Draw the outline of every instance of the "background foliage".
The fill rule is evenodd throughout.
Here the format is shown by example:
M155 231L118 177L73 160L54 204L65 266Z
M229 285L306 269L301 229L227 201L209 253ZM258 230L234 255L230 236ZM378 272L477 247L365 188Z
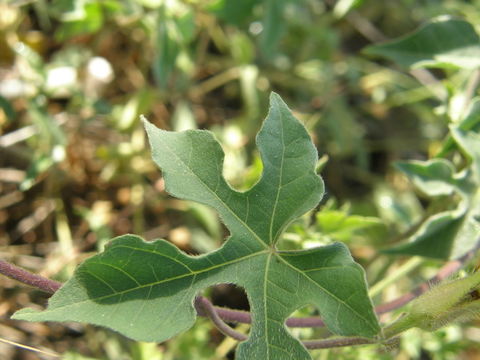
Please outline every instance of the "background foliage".
M400 243L420 220L441 210L454 210L455 202L445 205L445 199L433 200L417 189L391 164L398 160L427 160L439 151L450 120L460 116L464 91L472 77L470 70L437 69L412 75L406 68L361 52L368 45L404 35L439 15L453 15L478 25L480 18L480 1L432 1L202 0L129 0L119 1L91 0L21 1L0 2L0 256L38 273L65 281L79 262L97 252L113 236L132 232L150 239L164 237L192 255L216 249L227 232L213 211L197 204L175 200L166 195L161 175L152 163L139 117L142 113L160 127L173 130L196 128L212 130L223 144L226 155L225 177L239 190L252 186L261 170L253 139L266 112L269 91L277 91L308 127L324 160L322 175L328 192L321 205L323 211L294 223L283 237L283 246L294 249L343 240L366 269L370 285L397 271L408 258L381 254L377 251ZM46 296L1 278L0 337L63 354L66 359L220 359L232 357L236 342L225 338L202 318L191 331L161 345L130 342L111 332L89 326L30 323L7 320L16 309L46 302ZM478 329L469 326L451 326L428 335L414 330L405 334L398 348L383 352L378 346L313 352L314 358L445 359L478 357ZM406 292L440 266L440 261L424 260L408 274L377 293L374 299L379 303ZM215 304L244 309L249 307L241 290L224 285L208 290ZM43 356L18 349L10 345L0 345L5 358L34 359ZM309 336L322 330L294 330L295 335ZM303 315L315 310L304 308Z

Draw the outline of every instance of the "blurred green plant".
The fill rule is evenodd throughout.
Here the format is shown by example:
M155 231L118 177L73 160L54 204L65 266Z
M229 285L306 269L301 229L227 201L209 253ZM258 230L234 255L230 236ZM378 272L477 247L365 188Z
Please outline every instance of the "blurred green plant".
M346 241L355 259L366 268L368 282L375 286L375 304L410 290L421 277L430 277L440 261L424 260L402 261L412 254L451 260L471 247L477 228L475 201L477 182L471 171L476 154L471 142L478 130L476 58L467 58L478 51L479 1L413 2L406 0L396 2L334 1L166 1L162 0L80 1L57 0L47 4L43 1L13 1L0 4L0 240L16 254L18 241L28 253L20 255L19 262L48 276L61 272L60 278L68 279L73 263L80 262L90 250L99 249L112 236L129 232L144 234L147 239L165 237L189 253L204 253L218 248L226 232L213 212L170 199L163 191L164 186L147 157L139 115L145 112L163 128L178 130L211 128L223 144L227 159L224 174L236 189L247 190L257 182L263 167L251 143L269 89L277 90L296 110L295 114L306 125L321 153L327 153L329 161L322 165L329 201L292 224L281 239L283 249L304 249L338 240ZM455 328L462 333L442 347L441 339L453 326L430 335L412 330L403 335L398 357L415 358L426 352L433 358L449 358L472 346L462 328ZM190 347L175 347L178 337L156 351L174 358L197 351L198 358L211 359L212 340L193 341L210 330L205 321L192 331ZM311 353L317 358L394 358L394 353L381 354L375 346ZM109 354L100 344L96 349L84 352L98 358L131 357L126 347ZM421 30L410 35L422 44L420 53L412 54L409 36L384 44L378 43L408 33L422 23ZM306 338L327 336L324 329L295 332ZM403 175L388 166L391 160L402 159L396 166L412 180L415 190ZM43 269L28 260L39 254L47 258ZM368 57L358 53L368 43L375 44ZM314 308L307 308L300 315L319 315ZM373 56L384 56L401 66L378 60ZM224 347L233 349L234 340ZM431 36L449 41L435 41Z

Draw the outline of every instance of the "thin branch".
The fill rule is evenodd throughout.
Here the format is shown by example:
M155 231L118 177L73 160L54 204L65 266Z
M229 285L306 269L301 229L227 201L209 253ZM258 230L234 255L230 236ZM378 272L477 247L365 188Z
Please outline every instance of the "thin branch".
M233 67L213 76L202 82L198 85L190 90L189 92L192 97L198 97L212 91L217 88L231 81L235 80L239 78L241 74L240 67Z
M34 274L19 267L0 259L0 273L8 277L28 285L32 286L45 292L53 294L62 286L62 283L55 281L39 275Z
M48 356L56 358L60 358L62 356L61 355L51 350L44 350L26 345L6 339L0 338L0 342L14 346L20 348L30 351L34 352Z
M356 12L352 10L345 18L352 24L355 29L367 39L372 42L383 42L389 40L387 36L386 36L371 22L367 19Z

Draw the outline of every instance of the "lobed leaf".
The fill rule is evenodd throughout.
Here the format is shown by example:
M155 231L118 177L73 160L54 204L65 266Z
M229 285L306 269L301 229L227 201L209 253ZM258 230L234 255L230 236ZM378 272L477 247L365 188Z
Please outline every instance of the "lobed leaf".
M302 251L281 251L276 246L282 232L289 223L317 205L322 196L324 188L322 180L314 171L318 153L303 125L296 120L278 95L272 93L269 113L257 137L257 142L263 164L262 178L249 190L243 193L232 189L222 176L223 150L209 131L191 130L178 133L160 130L149 123L145 123L155 162L162 168L167 191L179 198L192 200L208 205L217 210L231 234L220 249L201 256L188 256L163 239L148 243L135 235L125 235L113 240L104 252L89 259L79 266L74 275L51 299L47 309L41 312L25 309L16 313L13 318L35 321L81 321L108 327L134 339L146 341L163 341L191 327L196 315L193 306L194 297L204 288L219 283L234 283L246 289L252 313L252 325L248 340L239 344L236 359L297 360L312 359L301 343L290 335L285 325L286 318L295 310L309 304L317 307L329 329L336 334L375 337L379 332L379 326L366 290L364 270L355 263L345 245L339 243Z

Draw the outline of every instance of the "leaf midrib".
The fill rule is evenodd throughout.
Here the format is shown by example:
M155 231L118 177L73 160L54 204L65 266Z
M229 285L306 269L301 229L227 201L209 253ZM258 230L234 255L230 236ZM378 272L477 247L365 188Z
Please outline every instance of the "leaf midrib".
M261 244L263 248L267 249L268 247L262 240L245 221L240 218L230 207L230 206L221 199L214 190L211 189L186 163L170 148L166 142L164 144L170 153L183 164L186 169L206 187L209 191L224 207L231 214L251 233L256 241ZM228 185L228 183L224 180L227 186L231 192L238 193ZM190 136L188 139L190 142L190 148L193 148ZM219 173L218 177L220 178L222 177ZM164 130L158 129L160 131Z
M280 119L279 124L280 122L281 139L282 149L280 166L279 173L277 191L272 213L270 221L269 234L269 244L271 245L274 243L273 234L272 235L274 221L276 217L276 211L279 200L280 194L282 188L283 172L285 152L284 130L283 127L283 114L279 110L275 110Z
M217 265L213 266L197 271L191 271L188 273L154 282L137 286L121 291L116 292L116 293L94 298L91 298L75 303L75 305L81 304L90 301L99 301L107 299L114 296L123 295L129 292L136 291L144 288L156 286L167 282L177 280L191 276L196 276L203 273L225 266L237 263L253 257L268 253L267 249L259 252L254 253ZM116 270L120 269L110 264L104 263L97 263L95 264L107 266L114 268ZM94 277L97 277L89 271L84 271L88 274ZM70 306L72 304L68 304L62 307ZM143 250L142 248L137 250Z

